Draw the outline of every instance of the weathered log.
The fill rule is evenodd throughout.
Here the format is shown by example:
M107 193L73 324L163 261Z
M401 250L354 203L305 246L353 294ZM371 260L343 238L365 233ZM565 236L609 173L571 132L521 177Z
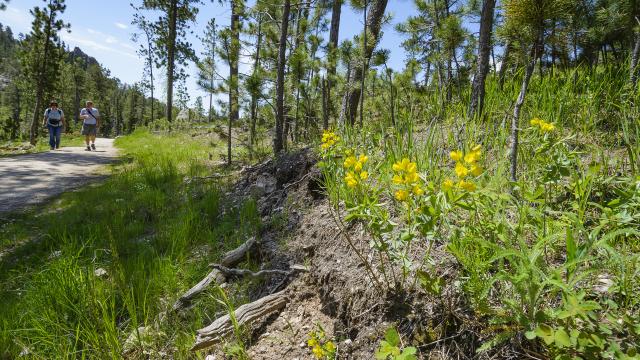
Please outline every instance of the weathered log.
M257 242L255 238L251 238L235 249L227 252L221 261L220 264L226 267L231 267L236 265L242 261L246 258L247 253L254 251L254 247L256 246Z
M257 277L279 275L289 276L295 272L304 272L308 271L304 266L300 265L293 265L289 270L285 270L273 269L262 270L255 272L245 269L228 268L224 266L217 264L211 264L210 266L219 271L227 277L231 276L235 276L242 277L247 276L257 278Z
M280 309L284 308L289 299L287 297L282 290L281 292L266 296L254 302L242 305L234 312L234 316L239 326L251 324L254 321ZM222 341L224 337L232 332L234 328L230 315L224 315L216 320L208 326L197 331L197 335L195 343L191 349L193 351L200 350L216 344Z
M226 280L226 278L219 270L215 269L208 273L206 277L193 287L185 293L174 303L173 308L174 310L178 310L189 305L193 299L201 293L213 282L220 284L224 283Z
M217 269L213 269L207 276L181 296L173 305L173 310L179 310L189 305L193 299L201 293L213 282L220 284L224 283L226 280L226 276ZM236 265L246 258L247 253L254 251L257 243L255 238L251 238L235 249L226 253L221 262L222 265L226 267L231 267Z

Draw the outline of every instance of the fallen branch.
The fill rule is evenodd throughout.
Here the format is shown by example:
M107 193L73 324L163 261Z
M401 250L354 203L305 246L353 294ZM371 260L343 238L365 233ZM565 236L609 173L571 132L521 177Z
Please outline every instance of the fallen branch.
M288 276L296 272L304 272L308 271L305 267L293 265L289 270L270 269L272 270L262 270L255 272L249 270L243 269L238 269L228 268L224 266L217 264L210 264L210 268L211 267L225 275L226 277L235 276L242 277L247 276L256 278L264 276L281 275Z
M213 283L220 284L224 283L226 281L226 277L219 269L214 269L206 275L207 276L181 296L173 305L173 310L179 310L189 305L191 301ZM247 254L254 251L257 243L255 238L251 238L235 249L226 253L221 262L222 266L231 267L236 265L246 258Z
M288 300L283 291L272 295L269 295L251 303L240 306L233 314L238 326L248 325L257 319L284 308ZM228 314L217 319L210 325L197 331L197 335L195 343L191 349L193 351L204 349L220 342L229 334L233 331L234 327L230 314Z

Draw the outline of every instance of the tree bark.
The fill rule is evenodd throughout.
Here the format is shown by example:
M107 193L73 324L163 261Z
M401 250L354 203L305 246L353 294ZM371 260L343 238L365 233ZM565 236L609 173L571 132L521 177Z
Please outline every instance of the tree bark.
M335 111L331 97L331 90L334 84L334 80L336 72L337 62L337 53L340 23L341 11L343 0L333 0L332 15L330 26L330 30L328 48L328 64L327 72L326 95L326 106L327 110L323 114L323 127L325 130L329 128L329 117L335 115Z
M505 79L506 71L508 67L508 63L512 48L512 45L510 41L508 41L505 46L504 52L502 58L501 64L498 76L499 86L499 87L502 91L503 88Z
M511 128L510 160L510 175L513 182L517 181L517 156L519 141L518 137L519 133L519 121L521 109L524 103L529 83L535 68L536 63L542 52L540 48L542 47L543 30L540 30L537 41L533 44L530 57L530 60L526 68L521 88L516 102L514 106Z
M281 29L279 42L276 86L276 118L274 142L274 154L278 154L282 151L284 146L283 137L283 133L285 117L284 98L284 81L286 61L285 57L286 53L287 40L290 9L290 0L284 0L283 12L281 24Z
M631 59L630 68L630 82L633 88L635 89L637 82L637 68L640 55L640 32L636 36L635 43Z
M478 50L477 67L472 86L472 92L469 113L469 118L473 118L477 114L481 117L483 109L485 92L485 83L489 68L489 62L492 46L491 42L495 3L496 0L484 0L481 15L480 31L479 36Z
M39 125L41 117L43 97L44 95L44 75L46 71L50 49L50 41L53 24L53 12L50 8L48 21L45 29L44 46L43 56L41 60L40 65L38 68L38 78L36 92L36 102L34 110L30 132L30 143L34 146L37 142Z
M343 101L341 117L344 117L352 126L355 122L361 93L363 89L358 85L368 70L362 66L368 67L368 63L379 37L382 20L387 4L387 0L374 0L371 5L369 14L367 15L366 27L371 38L365 45L364 52L365 61L360 64L356 60L352 66L351 76L348 81L350 85L349 89L345 95L345 101Z
M167 48L168 55L167 68L167 94L166 115L167 121L172 122L173 98L173 89L175 66L175 57L177 17L178 0L172 0L170 4L169 19L169 32Z
M251 110L250 141L250 150L252 154L253 148L255 144L256 128L257 119L258 101L258 94L254 93L251 97ZM262 14L260 14L258 19L257 38L256 45L256 49L253 72L254 76L256 75L259 69L260 59L260 53L262 38Z

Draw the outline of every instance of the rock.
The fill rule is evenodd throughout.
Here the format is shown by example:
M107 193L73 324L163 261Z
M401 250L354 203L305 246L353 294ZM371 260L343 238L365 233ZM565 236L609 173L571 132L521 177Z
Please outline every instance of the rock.
M99 268L94 271L94 275L98 277L106 277L108 274L106 270L102 268Z
M62 254L63 253L59 250L52 252L49 257L48 259L55 259L61 256Z
M276 178L271 175L267 173L261 173L257 178L255 182L249 189L250 194L255 197L259 198L264 196L270 194L276 190L277 186L277 182Z
M131 332L131 333L123 345L123 355L131 352L138 348L147 348L151 346L154 340L156 340L166 336L163 332L156 330L150 326L142 326Z
M216 360L216 357L215 356L210 354L211 355L207 355L205 358L205 360Z

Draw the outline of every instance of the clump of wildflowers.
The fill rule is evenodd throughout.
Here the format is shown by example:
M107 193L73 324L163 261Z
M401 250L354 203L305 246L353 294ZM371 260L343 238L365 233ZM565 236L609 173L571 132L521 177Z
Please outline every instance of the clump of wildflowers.
M325 129L322 136L322 140L321 149L326 151L327 150L334 146L340 139L341 138L332 131L326 130Z
M405 158L394 164L392 168L394 172L393 183L401 187L394 193L395 197L398 201L405 202L412 196L420 196L425 193L420 184L420 179L417 173L417 166L415 162L411 162L408 158Z
M348 187L354 188L363 181L368 179L369 175L367 171L363 169L368 161L368 156L361 154L357 157L354 155L349 155L345 160L343 164L344 169L346 170L346 174L344 179Z
M543 132L550 132L554 130L556 126L552 123L550 123L538 118L535 118L530 121L531 126L537 127Z
M319 329L313 331L309 334L309 338L307 343L316 359L335 359L336 353L336 347L332 340L326 340L326 335L323 329L319 325Z
M445 191L449 191L455 187L466 191L471 192L476 190L476 186L472 181L466 180L471 176L476 177L481 175L484 171L481 165L478 164L482 154L481 145L476 145L469 151L464 154L462 150L457 150L450 152L450 158L457 163L453 169L459 182L455 183L453 179L445 179L442 186Z

